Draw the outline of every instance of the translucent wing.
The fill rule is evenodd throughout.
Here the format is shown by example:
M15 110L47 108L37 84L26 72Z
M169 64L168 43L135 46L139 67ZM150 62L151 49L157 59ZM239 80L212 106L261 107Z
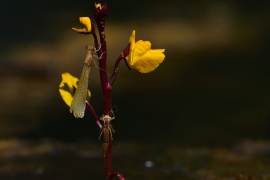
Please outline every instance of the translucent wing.
M83 70L82 71L78 86L73 97L73 99L70 108L70 113L73 113L76 118L83 118L84 116L86 105L86 100L88 88L88 82L90 71L90 64L93 58L92 52L94 51L94 47L92 46L86 46L87 52L84 62Z
M86 64L84 64L83 68L79 82L78 86L73 97L73 99L70 108L70 113L73 113L75 118L83 118L84 116L86 105L86 100L88 88L88 82L90 70L90 66L89 66Z

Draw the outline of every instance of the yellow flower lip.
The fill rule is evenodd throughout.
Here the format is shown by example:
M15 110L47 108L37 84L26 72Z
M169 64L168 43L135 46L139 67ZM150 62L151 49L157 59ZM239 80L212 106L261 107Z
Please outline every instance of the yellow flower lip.
M162 63L165 57L164 53L165 49L151 49L151 43L148 41L144 41L140 40L135 43L135 30L133 30L129 40L130 46L130 50L128 55L126 58L127 62L132 69L135 69L142 73L146 73L150 72L154 70L158 67L160 63Z
M78 33L86 34L90 34L91 32L91 21L89 17L80 17L79 20L82 25L83 26L79 29L77 28L73 28L71 29Z
M71 75L71 74L67 72L62 74L62 80L59 86L59 91L61 96L66 104L70 107L71 106L72 98L73 100L74 91L77 87L78 85L79 79ZM88 89L87 98L88 99L89 99L91 95L90 91Z

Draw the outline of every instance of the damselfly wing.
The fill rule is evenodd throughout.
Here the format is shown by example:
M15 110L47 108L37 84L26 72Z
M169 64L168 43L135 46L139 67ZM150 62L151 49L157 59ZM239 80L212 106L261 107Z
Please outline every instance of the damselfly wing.
M73 97L73 99L70 108L70 113L73 113L75 118L83 118L85 113L86 104L86 100L88 88L88 82L90 71L90 64L93 58L93 54L94 48L93 46L87 46L86 49L88 50L85 59L84 64L81 75L80 77L78 86Z

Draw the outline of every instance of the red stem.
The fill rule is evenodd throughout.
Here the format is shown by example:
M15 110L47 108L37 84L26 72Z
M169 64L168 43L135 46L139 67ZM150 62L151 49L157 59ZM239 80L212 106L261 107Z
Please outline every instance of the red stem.
M100 78L104 101L104 115L108 115L112 118L112 88L108 82L108 79L106 70L107 50L105 32L105 18L101 17L95 16L96 23L98 27L100 38L100 46L102 47L99 47L97 41L96 36L94 33L93 36L95 40L95 48L98 49L97 54L99 58ZM104 161L106 180L112 173L112 140L110 137L107 152L105 158L105 163Z
M118 177L119 180L125 180L125 179L121 174L117 172L113 172L113 174L112 172L108 178L108 180L113 180L114 177Z
M100 130L104 129L103 128L102 125L101 125L98 117L93 107L90 103L91 102L86 101L86 104L92 113L95 119L96 123Z
M121 60L125 60L126 63L125 56L124 58L121 54L116 61L115 64L114 68L113 73L110 78L109 84L111 85L109 86L112 86L117 76L118 70L118 66L121 61ZM129 69L130 67L126 64Z
M100 8L100 4L98 5L95 4L94 12L95 20L98 28L100 44L99 46L97 37L93 23L92 26L91 32L94 38L94 42L98 57L99 61L99 68L101 84L104 101L104 115L108 115L112 118L112 85L115 80L117 75L118 65L122 59L125 59L124 56L120 56L117 60L115 65L113 74L108 83L107 70L106 72L107 49L105 31L105 20L109 12L107 4L103 2L103 4ZM106 139L104 135L104 140L103 144L107 149L107 151L104 147L105 152L104 161L106 180L113 180L113 177L117 176L119 180L125 180L121 174L112 171L112 137L107 138ZM98 118L93 108L89 102L88 106L92 112L100 129L102 126L97 121ZM110 121L110 126L112 125L112 121Z

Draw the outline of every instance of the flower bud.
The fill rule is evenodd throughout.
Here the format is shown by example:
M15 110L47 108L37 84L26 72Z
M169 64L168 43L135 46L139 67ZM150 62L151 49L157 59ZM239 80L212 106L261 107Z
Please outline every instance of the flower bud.
M95 4L94 11L95 18L96 17L107 17L109 12L107 4L105 2L102 6L99 2L98 4Z

